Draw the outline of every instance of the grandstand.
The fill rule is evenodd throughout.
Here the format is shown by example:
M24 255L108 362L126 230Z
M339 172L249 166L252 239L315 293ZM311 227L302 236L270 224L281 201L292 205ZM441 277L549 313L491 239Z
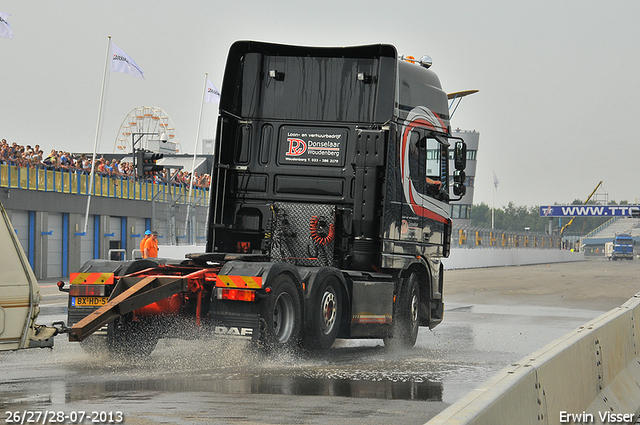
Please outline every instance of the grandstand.
M635 242L640 241L640 218L632 217L614 217L582 238L582 244L586 253L597 254L602 254L605 243L612 242L616 234L626 233L631 235Z

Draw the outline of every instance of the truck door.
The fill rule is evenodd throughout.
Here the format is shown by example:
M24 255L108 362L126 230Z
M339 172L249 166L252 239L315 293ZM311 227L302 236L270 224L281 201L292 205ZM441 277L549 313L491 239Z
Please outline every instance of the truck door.
M422 210L426 207L425 203L428 187L426 179L427 153L425 132L417 128L412 130L409 136L409 150L408 154L409 176L409 202L416 215L413 219L407 219L408 229L407 235L409 239L417 243L421 243L424 239L423 230L425 224L422 215Z
M444 197L446 192L447 166L446 142L438 138L430 131L419 128L413 128L408 137L408 147L406 155L406 163L403 174L408 175L404 184L405 200L409 205L410 209L416 215L403 217L407 224L407 230L403 233L408 239L417 243L416 253L422 255L427 254L425 244L434 244L441 245L443 241L443 226L447 221L447 209Z
M448 178L448 144L445 139L439 138L430 132L426 134L424 142L425 148L425 185L424 196L421 201L424 209L423 217L422 242L428 244L442 245L444 242L443 224L446 224L448 216L448 207L446 203L448 194L447 180Z

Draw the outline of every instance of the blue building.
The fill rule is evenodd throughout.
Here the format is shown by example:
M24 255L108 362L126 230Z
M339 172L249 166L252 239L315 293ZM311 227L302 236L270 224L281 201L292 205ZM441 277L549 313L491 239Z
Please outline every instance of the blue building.
M166 245L205 245L205 230L209 199L209 188L195 188L190 191L185 185L136 181L131 178L95 175L88 218L85 232L85 221L90 184L89 175L70 170L57 171L0 164L0 200L8 213L21 244L38 279L65 277L74 272L86 261L97 258L132 259L146 229L157 230L160 243ZM203 166L210 171L211 156Z

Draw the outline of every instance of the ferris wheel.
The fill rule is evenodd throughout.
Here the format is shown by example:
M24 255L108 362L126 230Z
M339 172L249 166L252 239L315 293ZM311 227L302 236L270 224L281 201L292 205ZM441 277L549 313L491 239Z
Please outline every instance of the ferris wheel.
M161 140L165 143L166 149L175 151L177 153L181 151L181 147L176 134L175 127L169 116L161 108L143 106L135 108L127 114L120 127L118 133L115 143L113 153L131 153L133 149L132 143L135 141L137 149L145 149L156 150L154 144Z

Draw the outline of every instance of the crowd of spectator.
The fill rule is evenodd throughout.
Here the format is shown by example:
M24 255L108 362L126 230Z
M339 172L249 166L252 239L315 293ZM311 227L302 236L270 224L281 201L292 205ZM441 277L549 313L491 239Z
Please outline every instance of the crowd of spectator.
M33 147L29 145L23 146L16 143L9 144L5 138L0 143L0 163L26 168L34 168L68 172L80 174L90 174L92 167L92 156L85 154L72 154L66 151L52 149L46 157L39 144ZM103 176L135 180L136 173L133 163L116 159L107 160L102 156L96 159L94 173ZM169 170L165 169L148 179L160 183L165 183L169 182L175 186L191 187L191 173L187 171L176 170L169 176ZM193 172L193 187L206 189L210 187L211 180L209 175Z

